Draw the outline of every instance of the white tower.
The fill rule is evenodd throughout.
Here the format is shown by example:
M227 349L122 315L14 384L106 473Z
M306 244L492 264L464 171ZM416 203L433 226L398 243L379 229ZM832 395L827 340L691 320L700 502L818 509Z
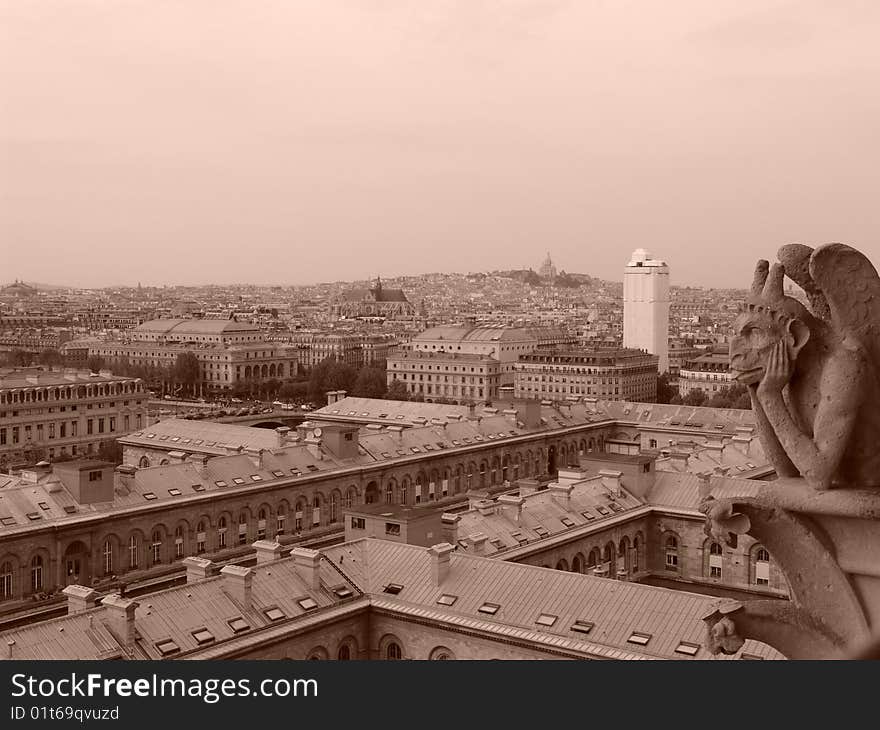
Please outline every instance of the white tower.
M668 326L670 302L669 297L669 269L665 261L653 259L646 249L637 249L633 253L630 261L625 268L623 288L624 306L624 322L623 343L624 347L640 349L659 356L658 368L660 373L668 371Z

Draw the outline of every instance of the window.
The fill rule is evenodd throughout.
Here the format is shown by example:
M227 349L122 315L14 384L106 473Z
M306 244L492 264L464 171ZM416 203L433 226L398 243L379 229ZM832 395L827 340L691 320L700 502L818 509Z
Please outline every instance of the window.
M103 559L104 575L111 575L113 571L113 548L112 543L108 540L106 540L103 545L102 556Z
M137 569L139 564L138 545L138 541L136 536L132 535L129 541L129 569Z
M271 607L264 610L264 615L271 621L277 621L287 617L280 608L276 607Z
M43 560L41 556L35 556L31 562L31 591L35 593L43 590Z
M155 643L156 648L163 657L179 652L180 648L174 640L170 639L166 639Z
M543 613L538 616L535 622L537 625L545 627L551 627L555 624L558 619L558 616Z
M722 579L722 569L723 551L721 545L716 542L710 543L709 556L709 568L710 578L718 579Z
M769 586L769 562L770 558L769 553L765 548L759 548L756 552L755 575L755 581L756 585Z
M204 627L193 631L191 633L199 646L203 646L212 642L215 640L215 636Z
M175 558L179 559L184 556L184 532L182 526L178 526L175 531Z
M152 532L151 549L152 560L153 564L157 564L161 562L161 552L162 540L161 533L157 531Z
M452 606L458 600L458 596L449 594L442 594L437 601L438 604L448 606Z
M385 522L385 531L387 535L394 536L400 536L401 532L401 528L400 524Z
M351 525L352 529L357 529L362 530L366 529L365 522L364 518L351 517Z
M500 604L485 602L478 609L479 612L484 613L490 615L495 615L501 607Z
M701 646L698 644L683 641L678 644L675 650L676 653L683 654L689 656L695 656L698 652Z
M402 651L400 645L392 641L387 645L386 650L386 660L402 660Z
M674 571L678 571L678 542L677 538L671 536L666 539L666 545L665 564L666 570Z
M652 635L647 633L639 632L632 632L630 636L627 640L630 643L636 644L642 646L647 645L652 637Z
M223 549L227 547L227 523L226 518L221 516L218 522L218 548Z
M389 594L396 595L400 593L403 589L403 585L394 583L388 583L383 589L384 592Z
M351 652L350 648L346 643L339 648L337 656L337 660L351 660Z
M569 630L573 631L586 634L590 633L590 632L594 626L594 623L589 621L577 619L571 626Z

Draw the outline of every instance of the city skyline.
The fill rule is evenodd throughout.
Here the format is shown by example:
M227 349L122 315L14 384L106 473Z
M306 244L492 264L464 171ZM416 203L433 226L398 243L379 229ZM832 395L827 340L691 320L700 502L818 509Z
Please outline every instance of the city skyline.
M875 89L880 60L874 41L880 14L875 4L852 1L828 7L816 2L678 3L673 7L528 1L426 4L357 1L300 8L271 3L247 14L233 2L214 3L208 16L200 5L0 3L3 31L0 95L5 110L0 128L0 229L6 277L80 287L227 282L293 285L450 269L464 272L537 266L549 247L559 268L614 281L631 250L646 246L669 262L677 283L730 288L750 279L750 261L789 242L845 241L877 259L880 251L870 192L878 160L872 140L880 115Z

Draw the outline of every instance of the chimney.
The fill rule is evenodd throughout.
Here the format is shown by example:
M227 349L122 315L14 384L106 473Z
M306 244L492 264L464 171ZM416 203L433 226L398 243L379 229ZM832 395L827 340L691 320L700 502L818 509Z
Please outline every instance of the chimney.
M321 553L318 551L300 547L296 547L291 552L297 572L306 583L311 590L318 590L321 584L320 577L320 567Z
M69 585L61 592L68 597L68 615L82 612L94 608L99 595L98 592L91 588L79 585Z
M518 411L512 407L508 409L503 409L502 414L504 415L514 428L517 426L518 418Z
M479 556L485 556L487 537L484 533L475 533L468 536L468 542L470 546L472 554Z
M286 426L282 426L275 429L275 431L278 437L278 447L281 448L287 445L288 434L292 430Z
M210 457L203 454L192 454L188 460L188 463L192 464L196 471L201 476L206 476L206 467Z
M257 565L278 560L282 557L283 547L279 542L267 540L258 540L252 545L256 551Z
M603 487L605 487L615 498L619 498L621 494L621 484L622 472L613 470L601 470L599 474L602 480Z
M7 642L7 650L8 658L12 660L14 653L14 648L16 643L14 639L9 639Z
M106 608L109 622L112 629L127 650L131 650L135 643L135 612L140 604L135 600L124 598L118 594L111 594L102 598L101 605Z
M444 513L441 515L442 531L443 537L446 542L453 545L456 545L458 541L458 524L460 520L460 515L452 513Z
M188 584L197 582L209 578L211 574L212 561L194 556L190 556L181 561L186 568L186 583Z
M574 488L572 484L564 484L554 483L549 485L549 490L554 500L566 511L570 510L571 494Z
M670 458L673 465L677 470L685 471L688 465L689 454L685 452L674 451L670 453Z
M431 559L431 569L433 581L435 586L440 587L448 575L450 570L451 553L455 550L454 546L448 543L441 543L431 547L428 551Z
M510 495L501 495L497 498L497 502L502 506L503 512L509 516L518 526L521 521L522 511L524 502L524 498L520 496Z
M171 464L181 464L185 462L187 458L187 454L185 452L177 450L169 451L167 455Z
M248 448L246 451L248 456L249 456L258 470L262 470L264 467L264 449L258 448Z
M468 405L467 417L470 421L476 419L476 408L475 403L471 402Z
M252 585L254 573L252 569L243 566L233 565L225 565L220 572L224 578L224 585L226 592L246 610L250 610L252 603Z
M488 491L476 489L472 489L467 492L468 502L468 510L474 510L479 509L480 505L488 498Z
M752 439L751 435L742 434L738 434L732 437L731 441L734 447L745 456L749 455L751 441Z

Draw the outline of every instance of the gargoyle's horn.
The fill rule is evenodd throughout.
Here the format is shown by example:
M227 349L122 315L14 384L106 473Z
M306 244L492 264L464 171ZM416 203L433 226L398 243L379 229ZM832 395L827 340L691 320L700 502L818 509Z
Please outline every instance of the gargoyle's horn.
M767 260L759 260L756 265L753 282L751 289L751 294L755 296L761 296L763 288L768 275L769 264Z
M766 280L761 296L766 302L776 302L781 301L784 297L783 285L785 270L783 264L774 263L771 268Z

